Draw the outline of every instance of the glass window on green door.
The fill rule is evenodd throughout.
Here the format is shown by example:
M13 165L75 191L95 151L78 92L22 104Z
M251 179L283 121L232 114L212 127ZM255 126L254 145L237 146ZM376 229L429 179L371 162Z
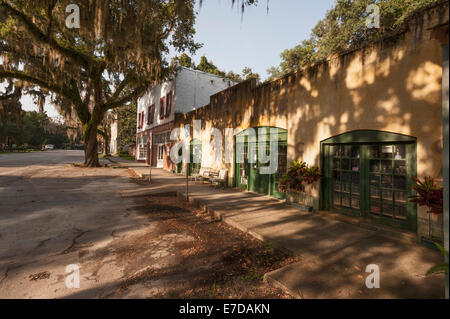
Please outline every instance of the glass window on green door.
M279 191L279 182L281 177L286 173L287 167L287 130L279 128L274 128L266 127L264 128L251 128L252 132L249 132L250 129L242 132L236 136L236 144L235 153L236 159L235 168L235 185L241 188L281 198L285 195ZM271 135L275 129L276 134L277 158L277 170L273 173L265 174L264 170L272 164L266 162L261 158L259 158L259 151L262 151L261 145L265 145L265 155L266 159L270 158L272 148L271 145ZM264 142L260 137L260 132L267 132Z
M413 230L417 224L417 214L415 205L407 201L408 196L412 195L411 176L415 176L416 166L416 148L415 143L371 143L369 144L351 144L325 145L323 149L325 154L325 173L324 188L326 202L325 206L342 213L374 219L382 223L398 225Z
M359 212L360 208L360 151L359 146L345 145L337 145L331 147L332 161L333 187L333 206L337 208L343 208L353 210Z
M370 191L370 213L377 216L382 216L402 220L406 220L406 201L408 193L407 170L406 145L371 145L369 158L370 164L369 169Z

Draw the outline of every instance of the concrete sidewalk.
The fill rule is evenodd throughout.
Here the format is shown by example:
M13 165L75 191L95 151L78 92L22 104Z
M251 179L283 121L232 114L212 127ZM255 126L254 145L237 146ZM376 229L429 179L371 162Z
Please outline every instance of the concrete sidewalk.
M301 261L264 275L266 281L283 289L298 298L442 298L444 293L444 275L425 277L425 273L433 265L443 261L439 253L416 244L407 243L387 237L377 232L315 214L301 211L278 200L257 194L230 189L220 189L198 182L189 182L189 200L207 209L219 219L276 247L300 257ZM185 178L171 174L160 169L152 169L152 184L133 190L122 191L121 196L126 197L140 196L166 192L178 192L180 196L185 196ZM365 284L366 277L371 274L364 272L369 264L376 264L380 270L380 289L368 289ZM148 176L149 168L145 164L130 162L123 159L112 159L131 169L140 176Z

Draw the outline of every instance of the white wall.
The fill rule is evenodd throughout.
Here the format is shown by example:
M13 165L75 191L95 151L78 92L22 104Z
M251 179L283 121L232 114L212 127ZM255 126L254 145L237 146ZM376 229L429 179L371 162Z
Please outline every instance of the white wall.
M136 120L138 126L138 121L140 112L145 111L144 120L144 124L142 129L137 128L137 132L145 131L151 128L170 122L174 120L174 108L175 96L173 100L171 114L166 118L160 120L159 116L160 112L160 98L165 96L171 91L175 91L174 81L168 81L156 86L152 88L143 96L138 100L138 115ZM152 125L147 125L148 111L149 107L153 104L155 105L155 110L154 121Z
M210 103L210 96L226 89L231 86L235 85L236 83L226 79L210 74L182 67L176 78L176 87L175 108L176 112L186 113L195 109L206 105Z
M192 110L209 104L210 100L210 96L226 89L236 84L235 82L210 74L182 67L181 66L179 71L174 79L163 83L152 88L143 96L138 101L138 116L136 120L138 125L139 113L145 111L144 124L142 128L137 130L138 133L169 122L174 121L174 116L175 112L187 113ZM166 96L171 90L173 93L173 98L171 114L168 117L161 120L159 118L160 104L160 98ZM147 125L148 108L155 103L155 113L153 125Z

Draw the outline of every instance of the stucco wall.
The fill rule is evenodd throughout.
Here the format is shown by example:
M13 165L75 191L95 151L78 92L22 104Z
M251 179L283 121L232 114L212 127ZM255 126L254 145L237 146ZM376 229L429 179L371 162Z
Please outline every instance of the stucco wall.
M448 21L448 10L442 15L435 9L411 21L410 31L379 43L371 47L356 51L342 56L331 58L328 62L292 75L293 89L289 97L288 117L289 135L289 149L288 154L290 161L300 157L308 163L320 165L320 141L332 136L356 129L369 129L389 131L417 137L418 175L422 177L428 175L436 177L441 176L442 162L442 117L441 106L442 54L439 42L430 39L429 27L444 20Z
M302 159L312 165L320 165L320 141L335 135L358 129L382 130L414 136L418 138L418 175L422 177L426 175L437 177L441 176L442 123L441 104L442 55L440 44L431 38L430 26L448 21L448 3L444 11L441 7L425 11L411 20L407 31L368 47L331 58L326 62L291 74L281 79L256 87L255 81L247 81L212 96L209 105L179 117L175 126L183 127L184 123L191 123L195 119L202 120L202 130L207 135L206 130L212 127L218 128L225 136L225 128L236 128L243 129L259 126L273 126L288 129L288 157L290 161Z
M431 37L431 27L448 22L448 2L436 7L420 12L409 20L408 28L403 32L367 47L330 58L324 63L306 68L264 85L256 86L255 81L246 81L211 97L209 105L176 118L175 127L182 127L189 122L193 136L193 120L202 120L201 136L203 151L202 165L214 168L225 168L229 170L229 184L233 185L234 165L224 163L225 153L222 162L211 161L212 151L207 145L211 139L209 129L216 128L222 133L224 148L235 149L230 138L226 144L226 128L244 129L260 126L272 126L288 129L288 162L300 159L311 165L320 166L320 142L333 136L353 130L365 129L386 131L417 137L417 177L431 176L442 179L442 52L440 43ZM419 217L426 217L425 208L419 208Z

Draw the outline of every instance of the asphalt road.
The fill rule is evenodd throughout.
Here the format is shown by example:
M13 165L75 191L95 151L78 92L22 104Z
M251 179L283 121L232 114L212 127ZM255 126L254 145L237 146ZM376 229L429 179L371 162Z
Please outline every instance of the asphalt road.
M120 198L119 191L135 188L136 184L130 182L130 176L125 169L101 168L91 169L73 167L70 163L83 161L83 151L56 151L16 154L0 154L0 298L100 298L110 296L122 278L126 275L125 266L115 262L118 238L124 238L143 231L148 231L149 227L135 211L136 200ZM74 277L69 277L77 273L67 265L79 266L80 288L76 288ZM68 277L69 285L65 284Z

